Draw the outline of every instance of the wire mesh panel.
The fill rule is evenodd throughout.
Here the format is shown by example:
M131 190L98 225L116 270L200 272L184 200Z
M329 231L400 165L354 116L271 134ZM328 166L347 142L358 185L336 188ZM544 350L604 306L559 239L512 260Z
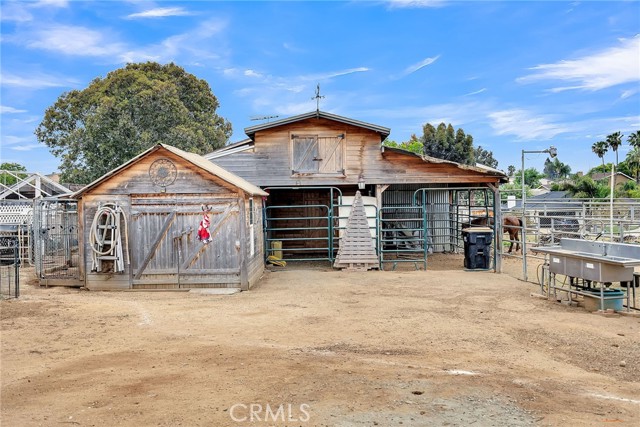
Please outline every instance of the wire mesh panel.
M19 241L14 237L0 236L0 296L3 298L19 298L19 270L20 266L19 253Z
M78 214L76 201L40 200L35 203L34 210L34 249L36 273L39 278L54 279L79 279L78 230Z

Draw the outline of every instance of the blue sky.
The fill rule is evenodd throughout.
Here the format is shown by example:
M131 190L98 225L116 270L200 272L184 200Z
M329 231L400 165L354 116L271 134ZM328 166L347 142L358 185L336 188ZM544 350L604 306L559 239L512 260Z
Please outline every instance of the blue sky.
M489 2L433 1L356 1L348 2L76 1L52 0L44 1L2 1L0 105L2 118L0 162L21 162L29 171L51 173L60 162L38 143L33 133L45 111L65 91L85 88L92 80L128 63L151 60L166 63L172 61L209 83L221 106L218 112L233 123L232 143L245 138L243 128L260 123L250 118L274 114L282 118L315 110L314 91L319 82L322 96L321 110L391 128L391 140L406 141L413 133L421 135L424 123L448 122L474 136L475 143L493 151L501 169L520 164L521 150L541 150L555 144L561 161L569 164L574 172L598 165L600 161L591 151L591 144L618 130L626 135L640 128L640 3L635 1L579 2L531 1ZM545 155L527 154L526 166L542 167ZM621 160L629 149L626 144L620 150ZM605 159L613 162L614 156L610 151Z

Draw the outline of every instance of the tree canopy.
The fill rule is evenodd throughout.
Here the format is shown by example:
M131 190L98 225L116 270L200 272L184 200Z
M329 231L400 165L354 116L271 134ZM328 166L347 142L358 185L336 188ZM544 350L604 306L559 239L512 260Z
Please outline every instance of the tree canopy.
M85 90L74 90L62 94L54 104L46 110L44 118L35 132L39 141L47 145L55 156L61 158L60 170L64 182L87 183L92 181L158 143L170 144L186 151L202 154L223 146L231 135L231 123L216 114L219 103L207 82L194 76L173 63L162 65L152 62L131 64L111 72L104 78L95 78Z
M476 149L473 144L473 137L467 133L462 129L455 130L451 124L440 123L437 128L428 123L423 126L423 135L419 137L413 134L409 141L398 143L394 141L385 140L384 145L400 148L411 152L441 159L449 160L464 164L473 165L477 162L493 168L497 168L498 162L493 156L493 153L479 146Z
M26 172L26 167L18 163L8 162L4 162L0 164L0 184L6 186L10 186L16 183L19 179L23 179L27 177L27 173L19 173L22 172ZM5 171L11 171L9 172L3 172Z

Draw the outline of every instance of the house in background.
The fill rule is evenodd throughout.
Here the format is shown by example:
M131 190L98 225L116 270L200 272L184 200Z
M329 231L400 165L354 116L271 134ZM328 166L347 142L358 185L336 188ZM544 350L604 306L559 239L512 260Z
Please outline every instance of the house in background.
M614 177L614 184L615 188L619 188L628 182L636 182L633 178L621 172L615 172ZM607 185L610 187L611 185L611 172L604 172L602 173L592 173L591 178L595 181L601 181L606 180Z

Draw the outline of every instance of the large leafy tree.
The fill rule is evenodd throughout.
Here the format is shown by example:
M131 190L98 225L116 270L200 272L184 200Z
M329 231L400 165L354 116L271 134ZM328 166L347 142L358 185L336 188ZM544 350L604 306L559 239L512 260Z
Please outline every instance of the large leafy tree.
M456 132L451 124L440 123L437 128L428 123L423 126L423 134L419 139L423 146L425 155L442 159L454 161L459 163L472 165L475 163L473 141L473 136L467 135L461 127Z
M173 63L162 65L152 62L131 64L109 73L105 78L96 78L85 90L75 90L62 94L54 104L46 110L44 118L35 132L39 141L47 145L53 154L63 160L60 166L63 182L88 183L158 143L166 143L190 152L204 154L224 145L231 134L231 123L216 114L219 104L208 83L196 77Z
M544 177L544 174L541 173L536 169L532 167L524 170L525 185L531 188L537 188L540 184L540 179ZM519 170L515 176L515 183L520 185L522 178L522 170Z
M616 132L607 136L606 140L606 144L615 152L616 156L616 167L618 164L618 149L621 144L622 146L622 135L620 132Z
M553 180L560 178L566 178L571 172L571 167L568 165L562 162L556 157L553 161L548 158L545 160L544 169L544 175Z
M497 168L498 162L493 156L493 152L485 149L481 146L478 146L474 151L475 162L492 168Z
M608 146L607 142L603 141L598 141L592 145L592 150L602 161L603 166L604 164L604 157L606 153L608 150Z

